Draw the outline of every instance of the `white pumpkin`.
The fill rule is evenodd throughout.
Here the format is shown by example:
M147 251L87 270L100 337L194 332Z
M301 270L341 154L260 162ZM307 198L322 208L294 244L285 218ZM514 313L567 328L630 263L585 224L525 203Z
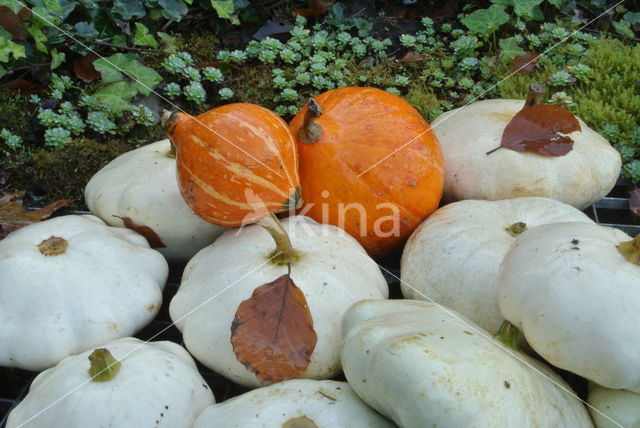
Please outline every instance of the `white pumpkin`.
M175 158L168 156L170 149L170 141L166 139L139 148L123 154L113 160L91 178L85 189L85 200L90 210L108 224L114 226L125 227L124 218L137 226L150 228L162 242L152 242L153 246L171 261L186 262L199 250L214 241L225 229L207 222L195 215L181 196L177 183Z
M523 354L510 350L459 314L432 303L412 300L389 300L385 301L362 301L352 306L343 318L344 346L342 352L343 369L350 385L365 402L404 428L441 427L452 428L461 427L592 427L588 413L580 401L561 378L539 362Z
M237 360L230 340L232 321L241 302L251 297L253 290L287 273L288 267L267 261L275 247L274 240L264 228L254 225L237 231L233 230L225 233L210 246L200 251L186 266L180 288L170 304L170 317L182 332L186 348L204 365L238 383L247 386L256 387L266 384ZM283 220L282 224L288 232L293 246L301 255L300 259L291 265L291 278L305 296L317 336L317 343L310 357L310 363L300 378L327 379L340 373L340 321L343 314L352 303L364 299L382 299L388 297L388 287L376 263L370 259L357 241L337 227L319 224L307 217L297 216Z
M9 415L7 428L24 427L68 428L73 427L108 427L117 428L144 427L191 428L193 422L201 411L215 402L213 394L199 373L191 356L180 346L172 342L144 342L134 338L122 338L102 345L109 353L89 351L63 359L58 365L39 374L32 383L28 394ZM90 368L99 371L104 370L97 381L89 373ZM90 362L89 355L97 361Z
M355 428L394 427L395 425L362 402L354 392L347 382L307 380L289 380L248 392L242 395L209 407L202 412L195 422L193 428L223 427L228 428L269 428L273 427L296 428Z
M490 332L496 332L504 320L498 306L497 281L500 263L514 241L517 232L506 230L515 226L525 226L529 228L548 223L567 221L593 222L584 213L566 204L546 198L518 198L498 201L467 200L449 204L437 210L415 230L405 246L401 262L401 287L404 298L423 300L432 300L454 309Z
M499 146L505 127L524 105L524 100L496 99L477 102L445 113L432 122L432 128L441 144L445 159L446 168L443 198L449 201L472 199L498 200L527 196L536 196L556 199L581 209L585 208L605 196L615 184L621 168L621 156L604 138L580 121L581 130L568 134L574 142L572 150L564 156L549 157L531 153L521 153L507 149L500 149L489 155L485 154Z
M67 356L81 352L117 338L132 335L151 321L157 313L162 303L162 292L168 273L167 261L157 251L150 249L145 238L131 230L106 226L97 216L63 216L30 225L14 232L0 242L0 365L40 371L54 365Z
M640 328L640 266L627 260L617 247L625 242L632 242L630 237L620 230L582 222L568 222L540 226L526 231L515 242L503 261L499 277L499 306L504 317L520 329L533 349L550 363L607 387L640 392L640 344L637 333ZM640 252L640 237L636 242L636 258Z
M621 426L627 428L640 428L640 394L624 390L609 389L595 384L591 384L587 401L591 407L589 409L596 428L617 428Z

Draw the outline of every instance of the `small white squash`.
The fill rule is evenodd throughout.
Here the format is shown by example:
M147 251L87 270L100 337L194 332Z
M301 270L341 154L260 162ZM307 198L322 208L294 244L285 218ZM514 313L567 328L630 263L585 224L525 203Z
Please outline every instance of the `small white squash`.
M450 201L473 199L500 200L526 196L536 196L556 199L581 209L585 208L605 196L615 184L621 168L621 156L604 138L580 121L581 130L568 134L574 142L572 150L564 156L549 157L531 153L522 153L507 149L500 149L489 155L486 154L500 145L503 132L506 126L524 105L524 100L504 99L496 99L477 102L442 114L431 125L442 147L446 166L445 185L443 199Z
M98 350L84 352L64 359L58 365L43 372L35 378L26 397L9 415L7 428L21 427L28 428L110 427L115 428L144 427L191 428L193 422L201 411L215 402L213 394L197 370L196 364L184 348L172 342L144 342L134 338L122 338L105 344Z
M94 216L74 216L70 215L36 223L15 231L0 242L0 365L38 371L51 367L67 356L81 352L117 338L132 335L151 321L157 313L162 303L162 292L168 273L167 261L157 251L150 249L145 238L132 230L110 227Z
M405 246L401 262L401 288L405 299L432 300L454 309L490 332L496 332L504 320L498 306L497 281L500 264L520 230L544 224L565 221L576 221L593 222L584 213L569 205L547 198L518 198L509 200L493 201L467 200L447 205L439 209L423 222L413 233Z
M268 232L262 226L255 225L226 232L211 245L200 251L186 266L180 288L170 304L170 316L182 332L185 346L204 365L238 383L250 387L257 387L269 383L261 380L237 359L231 343L231 330L236 311L241 303L251 297L254 289L287 273L288 267L269 261L276 245ZM327 379L340 373L340 321L343 314L351 304L363 299L383 299L388 297L388 287L378 267L356 240L337 227L319 224L307 217L295 216L282 221L294 248L300 255L299 259L291 264L290 276L305 296L317 337L317 343L310 357L310 363L300 378Z
M499 277L499 306L504 317L520 329L533 349L551 364L577 374L606 387L640 392L640 343L638 336L640 325L640 267L636 264L640 255L640 238L634 240L620 230L582 222L568 222L540 226L526 231L515 242L503 261ZM635 263L627 260L618 247L629 249L629 258L635 257Z
M269 428L273 427L296 428L390 428L396 426L360 400L347 382L307 380L289 380L248 392L242 395L209 407L202 412L195 422L193 428L223 427L228 428Z
M618 428L621 426L627 428L640 428L640 394L624 390L610 389L591 383L587 402L594 408L589 408L594 423L597 428Z
M384 301L361 301L350 308L343 318L344 346L342 352L343 369L350 385L365 402L404 428L440 427L444 428L489 427L560 427L575 428L592 426L588 413L583 405L562 379L541 363L523 354L509 349L456 312L431 303L412 300L388 300Z
M136 227L150 228L161 242L152 242L153 246L171 261L186 262L199 250L214 241L225 229L207 222L196 216L182 198L177 183L175 158L168 155L170 148L170 141L166 139L139 148L123 154L113 160L93 176L88 183L85 190L85 200L90 210L111 226L125 227L125 220Z

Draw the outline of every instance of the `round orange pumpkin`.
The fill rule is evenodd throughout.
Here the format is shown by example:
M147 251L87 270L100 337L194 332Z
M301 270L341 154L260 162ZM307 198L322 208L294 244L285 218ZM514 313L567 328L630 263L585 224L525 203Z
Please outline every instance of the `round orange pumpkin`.
M176 149L177 175L182 196L197 215L214 224L233 227L258 221L270 213L276 213L296 208L301 203L296 145L286 123L272 111L257 105L244 103L235 103L216 108L194 117L183 113L174 113L165 120L168 134Z
M416 110L400 97L375 88L346 87L325 92L309 102L290 123L290 128L297 141L300 158L300 171L303 205L301 213L321 222L339 226L356 238L373 257L382 257L399 248L417 226L437 208L442 194L444 178L444 162L440 146L429 125Z

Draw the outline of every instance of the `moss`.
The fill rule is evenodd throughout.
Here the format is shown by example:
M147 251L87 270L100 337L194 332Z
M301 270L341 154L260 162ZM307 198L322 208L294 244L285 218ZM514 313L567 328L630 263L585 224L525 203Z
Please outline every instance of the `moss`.
M421 115L429 120L433 120L436 112L440 107L440 102L430 89L425 87L425 85L421 83L415 83L410 86L407 94L405 98L409 103L421 113Z
M206 64L217 60L216 56L217 52L220 48L220 39L214 34L202 31L196 32L177 35L176 40L176 47L178 51L185 51L191 54L197 65Z
M26 134L30 120L29 108L29 104L27 101L14 91L0 90L0 129L5 128L18 135L22 136Z
M45 191L50 200L63 199L74 199L72 209L86 209L83 193L85 186L92 176L112 159L125 152L132 149L131 145L115 140L105 144L101 144L89 139L78 139L61 149L57 150L37 149L30 154L30 160L22 159L24 169L20 171L15 171L16 177L15 181L25 188L34 187L40 187ZM28 153L24 153L20 156L25 157Z

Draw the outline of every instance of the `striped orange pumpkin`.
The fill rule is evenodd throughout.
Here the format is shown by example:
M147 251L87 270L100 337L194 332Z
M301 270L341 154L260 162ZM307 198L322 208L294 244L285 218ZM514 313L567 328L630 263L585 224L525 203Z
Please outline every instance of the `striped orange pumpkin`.
M196 116L174 112L166 121L167 132L176 149L177 173L179 187L183 197L195 213L202 218L217 225L233 227L258 221L269 213L277 213L298 207L301 203L300 194L296 145L286 123L272 111L257 105L245 103L236 103L222 106Z

